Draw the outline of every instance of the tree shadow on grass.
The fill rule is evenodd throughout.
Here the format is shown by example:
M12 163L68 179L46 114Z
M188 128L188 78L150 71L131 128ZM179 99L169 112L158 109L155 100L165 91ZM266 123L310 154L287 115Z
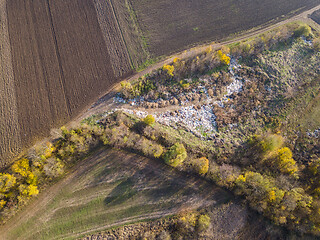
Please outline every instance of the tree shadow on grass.
M180 172L165 165L155 159L141 158L141 156L128 154L130 155L120 156L120 160L115 162L116 166L110 165L103 169L96 179L98 181L110 174L114 174L113 171L120 171L117 176L117 180L111 184L116 185L110 193L104 198L104 203L109 206L114 206L122 204L126 202L133 201L138 198L143 198L144 203L161 204L172 204L172 207L176 207L195 204L200 206L209 203L214 203L218 205L224 203L232 198L231 194L227 191L223 190L211 183L200 177ZM113 168L111 172L107 169Z
M123 181L114 188L109 195L105 198L104 203L107 205L112 206L121 204L128 200L134 196L139 192L134 189L134 183L130 177Z

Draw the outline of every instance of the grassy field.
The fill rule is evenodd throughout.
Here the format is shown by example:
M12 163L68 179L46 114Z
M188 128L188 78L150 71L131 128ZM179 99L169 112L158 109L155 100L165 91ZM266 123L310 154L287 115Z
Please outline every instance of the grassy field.
M295 132L297 127L300 127L302 131L306 132L310 130L313 131L319 128L320 124L320 94L319 96L320 83L319 78L315 77L317 69L320 63L319 60L320 53L314 53L306 43L301 42L295 44L290 48L283 46L277 51L271 51L263 56L260 57L261 66L271 75L277 79L271 86L271 88L276 89L280 92L284 92L282 98L275 99L274 104L275 104L271 109L271 111L277 112L286 125L287 130ZM277 108L278 103L281 106L285 106L284 109Z
M253 28L271 21L276 21L289 14L295 11L301 11L319 4L319 0L304 0L306 1L294 0L290 1L284 0L251 1L249 0L242 1L220 0L215 1L207 0L184 0L180 1L164 0L154 0L150 1L140 0L130 1L134 10L148 48L153 56L166 55L176 51L185 49L189 46L199 43L219 40L232 34Z
M219 205L226 202L231 198L230 194L215 187L205 181L190 176L186 176L167 167L159 162L135 155L113 150L101 150L93 156L86 159L78 166L76 171L43 193L26 209L4 226L6 229L0 229L1 233L6 233L6 235L1 235L0 239L74 239L91 233L129 223L171 215L185 209Z

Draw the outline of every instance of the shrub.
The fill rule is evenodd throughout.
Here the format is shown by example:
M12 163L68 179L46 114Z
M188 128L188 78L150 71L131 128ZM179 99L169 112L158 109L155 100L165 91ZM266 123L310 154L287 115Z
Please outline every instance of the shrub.
M199 232L202 232L208 229L210 225L210 220L211 220L209 216L207 215L200 215L200 217L198 219L197 228Z
M180 86L184 89L188 89L190 87L190 83L184 82L186 81L181 80L180 82Z
M165 154L164 157L165 163L173 167L176 167L182 164L186 158L187 157L187 153L185 148L183 144L179 143L175 143Z
M270 180L266 177L256 172L248 171L244 173L246 174L241 175L236 179L235 183L237 188L236 191L239 194L244 195L251 199L251 202L257 202L262 200L269 196L269 192L271 191L273 186L271 184Z
M147 115L143 120L143 122L147 125L151 126L154 125L155 121L155 118L151 115Z
M261 145L264 152L270 151L268 152L270 152L275 150L279 148L283 145L283 140L282 136L278 135L267 135L264 140L261 141Z
M163 230L157 237L158 240L171 240L172 239L169 232Z
M320 50L320 38L317 38L313 40L313 49L317 52L319 52Z
M157 144L156 144L152 147L154 147L153 151L153 155L155 158L159 158L163 153L163 147L161 145Z
M213 163L210 167L210 169L207 174L209 179L213 180L217 185L225 187L230 188L232 187L235 181L239 176L241 172L239 167L227 164L222 164L221 166L214 164Z
M212 50L212 46L210 46L206 48L205 51L206 54L210 54L211 53L213 49Z
M141 148L141 150L145 156L158 158L162 155L163 151L163 147L161 145L154 143L148 139L142 138L141 144L137 144L142 146L138 146L138 148Z
M169 76L174 76L173 71L174 73L174 66L170 65L164 65L163 68L163 70L165 70Z
M193 212L184 212L186 213L182 213L177 222L177 226L178 230L182 233L186 233L187 231L194 230L194 228L197 224L197 214Z
M0 193L4 194L10 191L16 184L16 179L13 175L6 173L0 173Z
M36 187L38 186L30 185L21 184L18 189L19 189L20 194L23 196L25 196L29 198L30 197L38 194L39 192L38 188Z
M204 157L197 159L193 160L192 165L194 169L198 174L202 175L207 173L209 168L209 160L205 157Z
M230 59L231 61L230 57L225 54L224 54L220 49L217 53L221 63L224 65L229 65L230 63Z
M11 168L13 172L18 174L22 176L23 177L27 177L30 172L29 160L24 158L25 159L22 159L14 163Z
M282 147L284 140L282 136L281 135L273 134L269 134L265 136L257 136L255 137L259 142L261 152L266 154L274 151ZM255 140L254 140L250 143L254 143Z
M46 159L46 162L43 167L43 172L44 170L45 175L51 178L57 177L63 174L64 170L64 166L62 162L57 158L51 157L53 158L50 158Z
M308 37L310 36L312 32L311 27L306 25L303 25L299 27L294 31L294 35L295 37L299 37L303 36Z
M5 206L7 202L4 200L0 200L0 210Z
M181 61L181 59L177 57L176 56L173 60L173 62L174 64Z
M295 173L298 169L296 163L292 157L292 153L290 149L286 147L285 147L278 150L277 163L278 166L280 171L283 173L290 174L290 175Z

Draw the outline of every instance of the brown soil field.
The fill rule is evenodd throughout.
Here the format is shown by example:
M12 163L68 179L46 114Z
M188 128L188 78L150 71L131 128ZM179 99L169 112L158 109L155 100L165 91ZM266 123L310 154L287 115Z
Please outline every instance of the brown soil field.
M215 41L229 36L232 34L247 30L267 23L270 24L296 12L300 12L313 7L320 3L320 0L290 0L276 0L258 1L246 0L242 1L220 0L183 0L179 1L167 0L153 0L149 1L141 0L130 1L135 12L141 29L148 44L148 48L154 57L171 54L170 53L185 49L192 45L210 41Z
M94 3L96 10L101 30L109 52L112 66L114 73L116 77L120 77L125 75L129 73L132 69L130 56L127 48L126 43L122 34L122 31L117 21L117 16L113 6L111 0L94 0Z
M109 26L108 32L111 36L108 41L102 33L98 19L95 5L92 0L71 0L67 1L59 0L25 0L21 1L13 0L7 2L3 0L1 8L1 78L6 80L1 82L0 90L5 93L0 96L1 105L0 114L1 131L0 138L0 157L4 159L8 158L11 152L18 153L20 148L24 148L34 144L37 140L47 136L51 128L60 126L76 116L105 92L117 81L117 76L130 72L131 66L127 51L122 49L121 40L115 23L111 24L115 17L109 18L105 26ZM111 45L116 45L113 53Z
M113 73L107 48L104 41L97 18L94 6L92 1L78 0L65 1L63 0L49 0L57 44L59 51L61 67L65 80L65 89L69 104L70 110L72 115L80 113L79 109L89 105L95 99L109 88L116 80Z
M150 54L144 41L142 32L138 25L135 13L132 8L131 4L129 0L94 0L100 26L109 50L111 60L116 76L123 76L133 69L137 69L150 58Z
M320 24L320 10L313 12L310 16L312 20L313 20L317 23Z
M144 38L143 34L140 28L138 23L136 14L133 9L130 0L109 0L113 7L116 13L117 22L118 22L121 29L126 42L126 47L130 55L133 66L137 69L147 61L151 58L148 48L147 43Z
M23 143L31 142L34 137L42 133L53 125L61 123L57 119L64 120L69 119L70 111L68 108L68 100L65 96L63 80L56 50L55 41L53 35L47 3L41 0L31 1L25 1L13 0L7 2L8 19L10 40L12 52L15 89L17 98L18 118L21 131L21 138Z
M50 129L60 126L75 117L97 99L110 89L115 82L119 81L118 77L123 78L132 73L132 67L138 68L153 57L164 55L184 49L190 45L222 38L236 32L248 29L295 10L302 11L320 3L319 0L293 1L289 4L284 0L279 1L269 0L262 3L237 2L233 4L228 1L195 0L174 2L169 0L151 1L110 0L106 1L98 0L44 0L13 0L9 1L1 0L1 76L2 80L0 88L1 92L0 127L0 156L3 163L11 156L48 135Z
M14 88L14 82L12 66L11 53L9 41L8 28L6 9L6 1L0 1L0 159L11 158L19 151L21 143L20 138L20 129L17 116L17 103L16 94ZM2 162L0 160L0 166L1 166Z

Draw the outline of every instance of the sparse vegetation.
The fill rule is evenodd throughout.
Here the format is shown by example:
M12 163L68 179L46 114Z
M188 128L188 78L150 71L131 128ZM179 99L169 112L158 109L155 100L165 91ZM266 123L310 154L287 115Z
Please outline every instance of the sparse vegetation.
M184 128L164 126L156 122L154 117L150 114L141 119L121 111L104 114L85 120L82 124L71 129L62 128L62 137L32 154L28 154L12 165L11 169L0 176L0 204L2 216L5 217L13 203L23 204L32 196L37 195L41 186L63 174L63 170L71 167L98 146L105 146L132 152L154 159L162 160L166 164L181 171L191 173L229 190L245 199L249 206L276 224L303 234L308 233L320 236L320 210L319 159L319 138L305 137L306 129L300 127L298 132L292 127L304 119L304 111L297 111L296 119L290 113L298 107L305 107L304 97L308 95L308 111L318 104L317 95L312 93L319 88L319 72L315 67L318 63L318 53L313 45L308 43L304 37L312 40L314 34L312 29L298 24L290 24L250 40L214 51L208 49L194 58L186 59L175 58L173 62L131 83L125 81L122 85L122 96L128 99L140 96L155 100L165 97L165 93L175 95L191 91L202 83L204 87L203 93L205 98L212 95L214 101L224 96L224 91L234 80L229 75L233 70L238 78L242 77L243 85L241 91L229 95L227 100L213 107L216 116L217 130L213 138L207 139L200 137ZM210 217L207 213L188 212L181 215L175 224L177 237L189 239L196 233L199 237L211 226ZM228 69L232 57L244 64L237 69ZM142 237L156 238L156 234L145 232ZM202 76L211 73L208 81L202 80ZM313 124L319 124L319 119L313 118ZM282 64L285 55L287 59L287 65ZM132 192L128 191L125 196L131 196Z

